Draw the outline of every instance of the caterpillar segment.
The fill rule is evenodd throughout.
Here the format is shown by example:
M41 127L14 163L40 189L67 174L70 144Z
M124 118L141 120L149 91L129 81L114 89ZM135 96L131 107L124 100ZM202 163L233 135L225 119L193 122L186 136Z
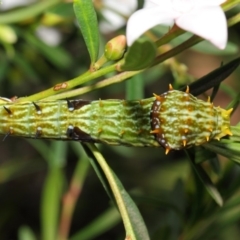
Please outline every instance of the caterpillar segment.
M232 135L230 128L230 116L232 109L226 110L219 107L214 107L210 100L205 102L196 98L189 93L189 87L187 87L186 92L177 91L170 85L168 91L160 95L154 94L154 97L135 101L115 100L101 100L96 101L74 100L43 101L15 103L10 99L4 98L0 98L0 133L5 135L4 140L8 136L15 136L33 138L44 138L62 140L70 140L86 142L96 142L114 145L121 145L141 147L164 147L166 155L171 150L177 150L190 147L193 145L200 145L213 139L219 139L227 135Z
M5 135L5 140L7 136L15 136L33 138L45 138L63 140L69 140L93 142L97 142L115 145L121 145L145 147L153 146L158 148L159 144L151 133L150 113L152 105L155 98L151 98L138 101L112 100L86 101L84 100L70 100L48 101L27 102L15 103L9 100L0 99L0 133Z
M155 137L159 144L165 148L166 155L171 149L178 150L190 147L194 145L198 146L207 142L213 139L219 139L227 135L232 135L230 128L230 115L233 109L226 110L219 107L214 107L209 98L206 102L196 98L189 93L189 87L187 87L186 92L176 91L170 84L169 91L159 96L154 94L155 100L152 107L151 116L151 124L152 130L151 132Z

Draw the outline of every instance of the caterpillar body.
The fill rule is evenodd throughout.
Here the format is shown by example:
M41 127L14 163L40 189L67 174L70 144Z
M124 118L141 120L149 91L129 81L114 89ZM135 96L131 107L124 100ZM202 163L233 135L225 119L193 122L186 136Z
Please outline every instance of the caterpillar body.
M232 109L226 110L219 107L214 107L210 101L205 102L196 98L190 94L188 89L184 92L172 89L171 85L168 91L160 95L154 95L154 97L136 101L116 100L100 100L96 101L74 100L69 100L26 102L15 103L8 99L4 98L0 98L0 134L7 136L14 136L34 138L43 138L63 140L70 140L105 143L112 145L122 145L144 147L164 147L167 154L171 149L178 150L189 147L193 145L200 145L212 139L219 139L227 135L232 135L230 128L230 114Z

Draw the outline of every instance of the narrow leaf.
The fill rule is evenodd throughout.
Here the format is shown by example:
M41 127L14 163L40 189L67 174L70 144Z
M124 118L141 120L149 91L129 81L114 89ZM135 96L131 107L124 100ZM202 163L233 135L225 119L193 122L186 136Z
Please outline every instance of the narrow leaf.
M116 209L115 207L112 207L108 209L88 225L82 229L80 231L70 238L70 240L79 240L79 239L83 240L87 240L92 239L97 237L108 230L117 225L121 220L119 213Z
M226 108L227 109L233 108L233 110L232 115L235 110L236 110L240 103L240 93L238 93L232 100L228 105Z
M107 164L104 158L95 146L94 144L85 143L86 147L91 151L93 156L100 166L105 175L109 185L115 198L118 208L123 220L124 225L126 232L126 239L137 240L146 240L150 239L148 233L147 229L140 213L137 207L130 196L124 188L120 181L112 170Z
M59 217L59 212L61 200L61 196L63 179L62 171L61 169L56 167L57 168L52 168L50 169L46 178L43 190L41 215L42 235L42 239L47 240L51 240L56 239L57 230L57 226Z
M196 96L215 86L219 84L225 79L239 66L240 62L240 58L236 58L230 62L218 68L189 85L191 94L195 95ZM179 90L185 91L186 89L186 87L184 87Z
M131 100L141 99L144 98L144 79L142 74L139 74L134 76L126 82L126 99Z
M33 4L30 4L27 6L22 7L5 13L1 12L0 17L0 24L7 24L14 23L18 23L21 21L23 21L33 17L35 17L40 14L57 4L59 3L59 0L49 0L47 1L37 1ZM0 4L4 4L4 2L0 2Z
M107 180L105 175L98 162L95 158L91 150L85 145L87 144L82 144L83 147L85 151L88 156L90 163L98 177L101 183L109 197L113 202L114 203L116 203L110 187Z
M229 139L225 139L225 141L221 140L221 142L213 141L209 143L204 144L203 146L208 149L215 152L216 153L226 157L236 162L240 163L240 143L238 142L233 142Z
M31 229L30 227L26 226L22 226L19 228L18 235L18 239L21 240L35 240L37 239L34 233Z
M98 57L99 47L99 35L97 18L95 10L93 5L93 1L85 0L74 0L73 7L74 7L74 11L80 27L83 37L88 49L90 56L91 61L91 65L93 65L96 61Z
M221 206L223 205L223 200L220 194L217 189L212 182L210 178L202 167L201 165L195 163L195 161L194 157L190 152L186 150L185 152L189 158L193 168L204 185L210 195L220 207Z

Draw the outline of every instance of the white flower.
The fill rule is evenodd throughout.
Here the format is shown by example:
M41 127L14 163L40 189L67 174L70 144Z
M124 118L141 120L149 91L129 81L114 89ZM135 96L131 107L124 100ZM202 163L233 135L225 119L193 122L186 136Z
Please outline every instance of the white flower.
M130 18L127 25L127 39L128 45L130 45L147 30L159 24L168 25L176 24L179 27L185 30L193 33L209 41L214 45L221 49L225 48L227 41L227 23L225 15L220 5L227 0L147 0L144 8L134 13Z
M101 32L106 33L108 33L116 30L125 25L127 21L127 19L137 8L137 0L101 0L102 7L100 10L105 19L101 21L100 22L100 28ZM96 1L98 0L93 0Z

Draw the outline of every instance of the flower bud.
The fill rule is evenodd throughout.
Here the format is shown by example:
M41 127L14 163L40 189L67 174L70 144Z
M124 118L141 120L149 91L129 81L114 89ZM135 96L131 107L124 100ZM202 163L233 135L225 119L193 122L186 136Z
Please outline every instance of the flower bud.
M126 37L124 35L120 35L112 39L106 44L105 49L105 54L104 52L105 57L109 60L117 60L121 59L125 51L126 47Z

